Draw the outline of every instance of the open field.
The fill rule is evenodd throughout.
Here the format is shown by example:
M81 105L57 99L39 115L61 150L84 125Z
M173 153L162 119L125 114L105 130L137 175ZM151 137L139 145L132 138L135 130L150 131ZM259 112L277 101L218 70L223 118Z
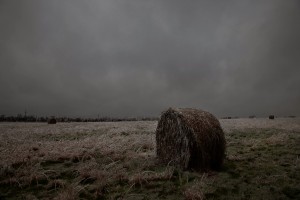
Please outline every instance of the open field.
M199 173L191 171L181 171L171 166L162 166L155 158L155 130L158 122L113 122L91 123L59 123L51 126L45 123L0 123L0 199L300 199L300 118L279 118L274 120L264 119L233 119L219 120L225 132L227 144L227 156L223 169L218 172Z

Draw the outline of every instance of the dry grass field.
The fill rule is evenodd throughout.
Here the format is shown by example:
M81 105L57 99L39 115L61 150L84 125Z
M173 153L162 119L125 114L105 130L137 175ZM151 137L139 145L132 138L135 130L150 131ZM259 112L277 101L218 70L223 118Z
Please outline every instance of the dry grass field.
M171 166L162 165L156 160L155 133L157 122L113 122L91 123L60 123L53 125L41 123L0 123L0 199L134 199L274 199L300 199L300 118L278 118L274 120L264 119L232 119L220 120L225 133L227 143L226 158L224 166L221 171L201 173L190 171L181 171Z

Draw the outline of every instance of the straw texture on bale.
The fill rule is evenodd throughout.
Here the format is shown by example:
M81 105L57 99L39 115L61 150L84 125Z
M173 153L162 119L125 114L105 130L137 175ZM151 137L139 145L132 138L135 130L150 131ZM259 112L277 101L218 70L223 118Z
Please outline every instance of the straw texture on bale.
M191 169L204 171L209 169L218 170L222 166L225 155L226 144L224 134L219 122L213 115L208 112L200 110L188 108L175 109L171 108L164 112L163 112L159 121L156 132L157 155L159 159L165 163L173 164L183 169Z

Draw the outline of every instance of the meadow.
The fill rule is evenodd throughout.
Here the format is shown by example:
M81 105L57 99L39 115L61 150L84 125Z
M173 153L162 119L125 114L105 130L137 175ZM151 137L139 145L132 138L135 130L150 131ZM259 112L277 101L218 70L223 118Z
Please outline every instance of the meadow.
M255 119L221 119L220 122L225 134L227 144L226 157L223 168L219 171L198 172L192 171L182 171L170 165L162 165L156 158L155 132L157 121L109 122L88 122L47 124L43 123L0 123L0 199L120 199L186 199L190 200L207 199L300 199L300 118L278 118L274 120L254 118Z

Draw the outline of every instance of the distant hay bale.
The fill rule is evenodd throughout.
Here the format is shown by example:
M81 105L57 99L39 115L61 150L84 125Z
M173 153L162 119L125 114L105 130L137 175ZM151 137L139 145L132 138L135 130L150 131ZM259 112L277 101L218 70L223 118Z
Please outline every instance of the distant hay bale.
M200 110L188 108L180 109L175 109L171 108L164 112L163 112L159 121L156 132L157 155L159 159L165 163L173 164L183 169L205 170L212 169L217 170L222 166L225 155L226 142L223 131L218 120L210 113Z
M56 124L57 122L55 118L56 117L50 117L52 118L48 119L48 124Z
M273 115L269 115L269 119L275 119L275 116Z

